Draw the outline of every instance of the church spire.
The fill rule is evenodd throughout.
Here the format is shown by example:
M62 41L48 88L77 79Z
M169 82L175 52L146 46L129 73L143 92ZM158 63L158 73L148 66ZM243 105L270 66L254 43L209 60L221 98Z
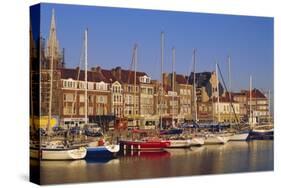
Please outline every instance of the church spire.
M57 39L56 27L55 18L55 11L56 10L52 9L52 15L50 29L49 33L49 37L47 41L46 55L48 59L49 58L50 58L52 54L51 53L51 48L53 44L54 53L53 56L54 60L58 61L60 58L59 43Z

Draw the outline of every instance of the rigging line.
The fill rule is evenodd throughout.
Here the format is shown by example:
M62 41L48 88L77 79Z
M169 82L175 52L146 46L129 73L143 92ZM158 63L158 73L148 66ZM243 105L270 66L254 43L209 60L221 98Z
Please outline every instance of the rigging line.
M223 77L219 64L217 64L218 66L218 68L220 75L221 76L224 87L226 90L227 93L228 91L228 89L227 88L224 80ZM230 103L235 116L236 121L239 122L237 116L233 105L231 101L232 101L230 98Z
M85 52L84 45L82 45L80 57L80 60L78 68L77 77L77 82L74 98L74 103L72 103L72 109L71 118L73 117L74 111L74 107L76 107L76 111L78 110L77 107L78 107L77 100L77 94L79 87L79 81L78 83L79 79L81 70L80 68L82 65L83 60L84 62L84 54Z
M129 84L131 80L131 75L133 71L133 66L135 66L135 59L136 51L135 53L137 44L134 44L132 55L131 63L130 66L129 70L128 83Z

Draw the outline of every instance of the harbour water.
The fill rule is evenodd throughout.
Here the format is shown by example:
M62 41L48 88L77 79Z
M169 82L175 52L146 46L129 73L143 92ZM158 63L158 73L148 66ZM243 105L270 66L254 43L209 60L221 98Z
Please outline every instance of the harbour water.
M272 171L274 166L273 159L273 140L255 140L247 142L230 142L224 145L207 145L200 147L194 147L187 149L172 149L162 152L154 152L138 153L138 152L122 154L116 159L83 160L73 161L42 161L40 170L41 184L51 184L64 183L85 182L106 181L136 179L154 178L198 175L215 174L244 172L267 171ZM31 168L37 162L31 161Z

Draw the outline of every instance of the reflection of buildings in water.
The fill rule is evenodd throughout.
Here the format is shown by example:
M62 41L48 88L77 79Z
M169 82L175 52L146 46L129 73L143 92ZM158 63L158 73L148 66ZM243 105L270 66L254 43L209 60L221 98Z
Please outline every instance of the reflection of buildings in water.
M119 159L117 158L101 157L97 158L86 158L87 165L96 164L117 164L119 163Z
M256 171L261 169L260 165L256 165L259 163L266 160L268 164L272 166L272 170L273 168L273 159L274 151L273 146L274 142L271 140L254 140L256 141L249 142L249 158L251 158L251 160L249 160L249 167L251 171Z
M81 160L65 161L44 161L44 160L40 162L40 167L43 168L78 168L85 167L87 164L85 160Z
M128 161L132 161L149 160L159 160L164 158L168 158L172 155L169 152L165 151L153 151L149 152L135 151L131 151L123 153L123 155L119 157L120 161L120 163L127 163Z
M190 150L192 154L199 154L199 155L203 153L205 150L205 146L201 146L199 147L191 147Z
M190 148L183 148L185 149L181 148L165 148L165 151L169 152L172 157L175 156L184 156L188 155L191 151Z
M41 184L46 184L46 183L50 184L65 183L82 182L87 181L87 174L89 173L87 170L87 164L85 160L76 160L72 161L41 161L40 168L41 176L40 174L41 180ZM59 176L60 178L57 177Z
M249 145L248 142L244 141L238 142L230 142L226 144L222 145L211 145L206 147L207 157L209 159L210 163L210 168L211 172L209 173L215 173L236 172L247 171L249 164L250 157L248 154L249 149ZM234 169L233 167L235 167L235 171Z

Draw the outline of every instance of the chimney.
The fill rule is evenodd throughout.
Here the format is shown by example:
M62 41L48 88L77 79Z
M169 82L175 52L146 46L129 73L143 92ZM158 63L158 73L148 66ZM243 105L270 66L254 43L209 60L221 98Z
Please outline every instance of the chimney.
M121 80L121 74L122 70L120 66L116 67L115 70L116 78L119 80Z

